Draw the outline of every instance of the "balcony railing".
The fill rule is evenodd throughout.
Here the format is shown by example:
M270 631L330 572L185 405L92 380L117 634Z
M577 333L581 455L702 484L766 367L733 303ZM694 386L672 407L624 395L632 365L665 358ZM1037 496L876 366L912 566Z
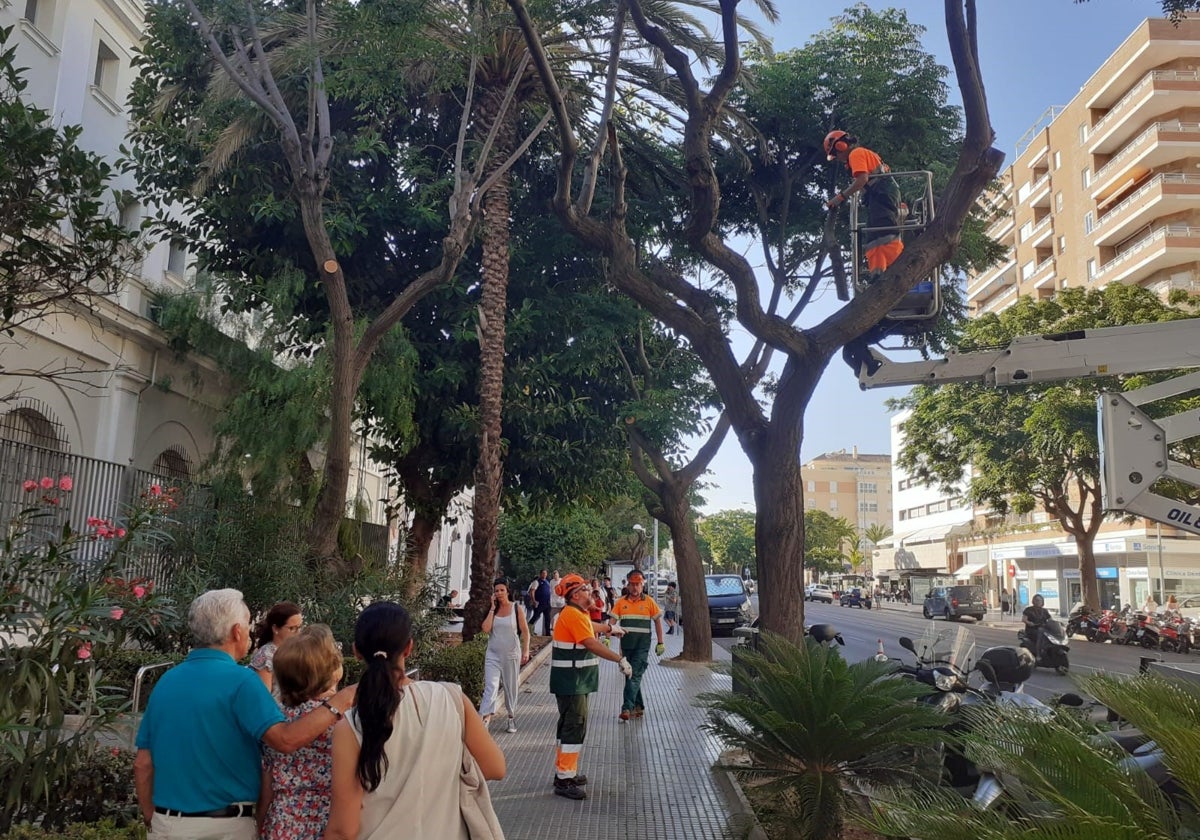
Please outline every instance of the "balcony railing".
M1101 275L1115 268L1151 246L1157 242L1168 237L1181 238L1196 238L1200 245L1200 227L1194 227L1183 224L1162 226L1124 248L1111 260L1103 264L1096 273L1097 278Z
M1149 193L1167 183L1178 184L1200 184L1200 176L1189 175L1184 173L1160 173L1108 211L1096 223L1095 230L1099 230L1107 223L1118 216L1122 211L1139 202Z
M1143 93L1145 89L1157 81L1200 81L1200 71L1155 70L1149 73L1137 83L1099 120L1092 127L1089 134L1093 135L1099 132L1109 121L1114 119L1125 106Z
M1200 123L1186 123L1178 121L1155 122L1127 144L1102 167L1094 174L1093 183L1098 183L1111 173L1117 171L1115 167L1135 152L1151 137L1160 132L1177 132L1200 133Z

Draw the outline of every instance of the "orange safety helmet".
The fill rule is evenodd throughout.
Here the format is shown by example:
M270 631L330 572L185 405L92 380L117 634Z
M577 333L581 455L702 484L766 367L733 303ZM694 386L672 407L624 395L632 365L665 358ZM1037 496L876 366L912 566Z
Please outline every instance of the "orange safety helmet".
M569 598L571 593L576 589L587 584L580 574L573 573L569 573L561 579L555 587L555 592L559 597Z
M645 577L643 573L638 570L634 570L628 574L626 580L630 583L637 581L644 581Z
M824 138L823 145L827 156L827 160L832 161L836 159L837 148L839 143L846 149L852 144L857 143L857 138L850 135L846 132L842 130L832 130Z

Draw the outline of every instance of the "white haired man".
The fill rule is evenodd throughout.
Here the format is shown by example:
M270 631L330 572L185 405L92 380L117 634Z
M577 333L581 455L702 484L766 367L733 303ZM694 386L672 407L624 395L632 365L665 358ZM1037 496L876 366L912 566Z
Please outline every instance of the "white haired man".
M152 692L137 735L134 774L139 803L145 823L155 838L253 840L256 836L255 804L260 794L261 775L260 743L264 743L281 752L290 753L308 744L336 723L353 701L357 687L347 687L304 716L289 723L255 672L236 663L248 654L251 643L250 613L238 589L209 590L195 599L188 610L189 627L196 645L184 661L164 674Z

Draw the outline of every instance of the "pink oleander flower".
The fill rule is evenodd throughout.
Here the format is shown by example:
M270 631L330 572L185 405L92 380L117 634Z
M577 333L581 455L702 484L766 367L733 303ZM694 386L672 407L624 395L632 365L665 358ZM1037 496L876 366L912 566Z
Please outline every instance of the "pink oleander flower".
M24 481L22 485L22 489L26 492L33 492L37 490L39 485L36 480L29 479Z
M127 532L125 528L118 528L113 532L112 532L115 537L119 539L125 537Z
M48 476L44 476L40 481L40 485L41 489L46 490L50 490L54 488L55 484L55 480Z
M77 658L80 660L86 660L91 658L92 654L92 646L91 642L84 642L77 651Z
M137 599L141 599L146 595L147 591L146 586L138 585L133 587L132 591L134 595Z
M121 620L124 614L124 610L119 607L113 607L110 612L110 617L114 620Z
M105 519L93 516L89 516L86 520L86 525L89 527L99 527L107 524Z
M150 486L149 490L149 494L153 497L159 497L162 495L163 491L160 485L155 484Z
M73 490L73 478L67 475L62 475L58 481L58 487L60 491L69 492Z

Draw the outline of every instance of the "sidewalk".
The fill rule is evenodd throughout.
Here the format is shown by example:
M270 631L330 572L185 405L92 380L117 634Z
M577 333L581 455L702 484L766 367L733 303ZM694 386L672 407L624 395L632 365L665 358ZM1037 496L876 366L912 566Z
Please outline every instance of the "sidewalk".
M572 801L552 794L557 706L548 689L548 661L543 663L523 682L517 716L518 734L504 733L504 715L498 715L490 729L507 758L507 778L490 784L492 799L507 840L568 840L572 838L603 838L607 840L686 840L745 836L736 829L744 823L736 799L727 790L723 771L712 771L721 748L713 738L699 730L705 713L693 705L697 693L730 688L730 677L714 672L710 666L667 662L683 648L680 634L666 636L667 651L660 663L652 660L642 683L647 706L646 717L623 724L618 721L623 681L614 663L600 662L600 691L590 696L589 727L578 770L588 776L588 800ZM729 652L714 644L713 656L728 662Z

